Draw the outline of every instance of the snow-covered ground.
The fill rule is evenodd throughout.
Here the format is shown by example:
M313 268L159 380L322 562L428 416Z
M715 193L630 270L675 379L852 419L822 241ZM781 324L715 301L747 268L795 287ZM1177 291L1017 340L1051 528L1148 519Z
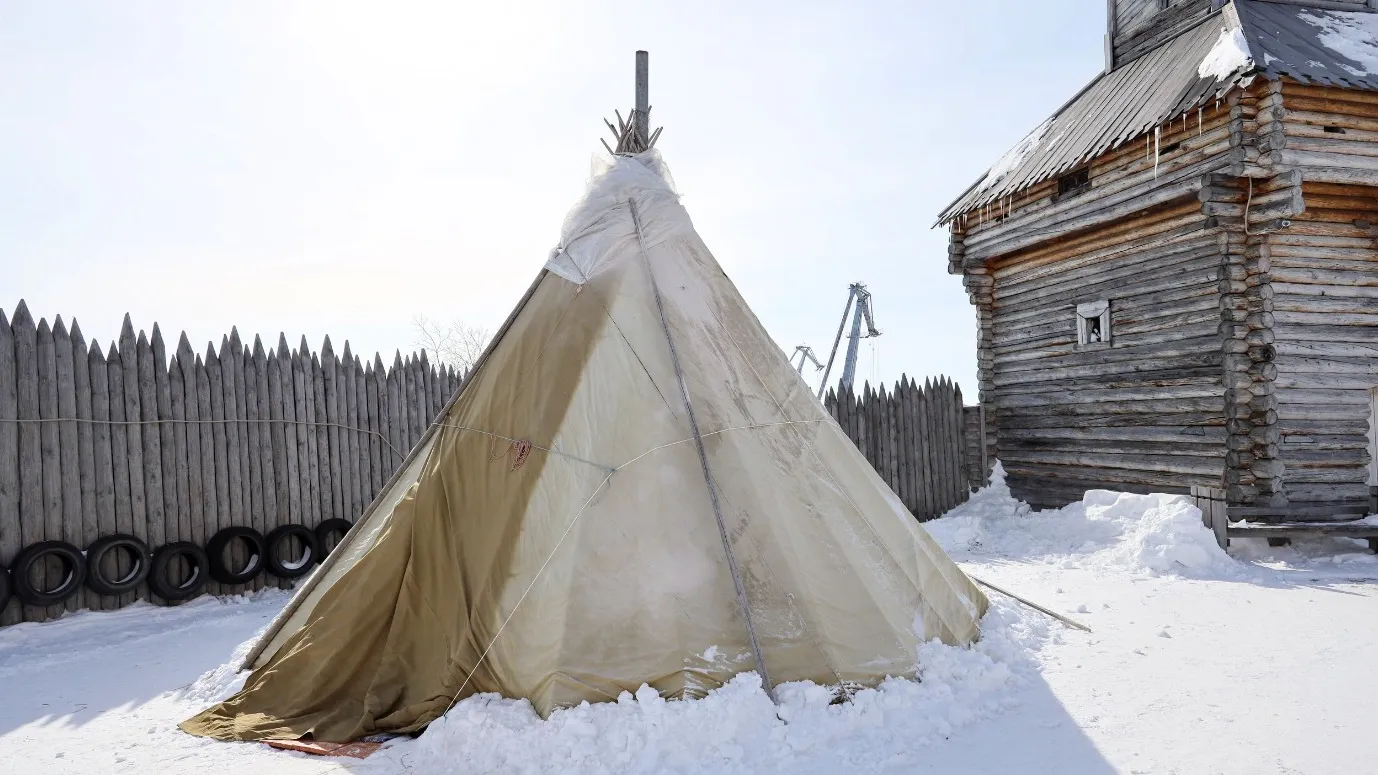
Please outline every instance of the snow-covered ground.
M970 573L1080 620L1094 632L1075 631L993 593L982 641L970 650L924 645L922 682L894 681L834 706L824 690L806 685L780 686L773 706L753 676L743 676L703 701L666 703L649 692L619 702L571 709L541 722L525 703L488 696L466 699L419 738L397 742L364 761L309 757L252 744L215 743L182 734L176 723L237 687L231 654L265 624L287 599L280 591L224 600L204 599L176 608L137 607L0 630L0 773L199 773L203 772L344 773L706 772L1217 773L1347 773L1375 771L1367 731L1378 717L1378 702L1370 667L1378 656L1378 559L1356 541L1334 540L1271 550L1264 541L1237 541L1228 557L1217 548L1193 507L1182 498L1091 492L1081 504L1033 515L998 483L928 528Z

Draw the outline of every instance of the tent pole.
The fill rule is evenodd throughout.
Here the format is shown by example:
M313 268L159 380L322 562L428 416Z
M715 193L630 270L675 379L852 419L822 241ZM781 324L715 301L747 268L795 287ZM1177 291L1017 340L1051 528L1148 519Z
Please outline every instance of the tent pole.
M649 109L649 76L648 51L638 50L635 55L635 89L634 132L643 150L650 148Z
M696 419L687 384L669 326L661 293L650 263L638 210L634 199L628 199L641 255L652 290L680 390L717 525L748 633L751 646L765 692L774 701L773 689L751 614L745 589L724 520L716 486L709 464L705 446Z
M1090 633L1090 628L1065 616L1061 615L1024 598L967 573L967 577L974 582L1006 596L1077 629Z
M419 452L434 433L439 431L441 419L436 419L427 429L350 529L316 570L309 576L305 586L296 591L282 611L274 618L241 664L240 670L252 669L264 651L316 587L358 538L365 523L371 518L383 499L398 482ZM548 271L543 267L518 303L463 379L459 387L445 405L438 417L444 418L458 400L534 294Z

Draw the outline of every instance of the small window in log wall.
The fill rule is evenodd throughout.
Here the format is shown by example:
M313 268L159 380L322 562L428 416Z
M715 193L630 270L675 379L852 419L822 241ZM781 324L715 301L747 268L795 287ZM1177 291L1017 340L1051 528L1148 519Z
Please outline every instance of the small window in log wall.
M1090 185L1089 168L1084 168L1059 177L1058 182L1058 199L1074 196L1089 189Z
M1100 300L1092 302L1078 304L1076 309L1077 319L1078 344L1083 346L1108 345L1111 340L1111 331L1110 304L1108 300Z

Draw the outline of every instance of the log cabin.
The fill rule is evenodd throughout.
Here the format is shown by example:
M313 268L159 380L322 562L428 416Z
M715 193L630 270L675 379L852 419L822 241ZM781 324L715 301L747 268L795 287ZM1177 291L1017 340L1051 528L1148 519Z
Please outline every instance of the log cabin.
M1021 141L938 216L950 233L948 271L961 276L977 318L979 391L986 459L1002 461L1013 493L1039 507L1066 505L1091 488L1178 493L1219 501L1217 535L1261 535L1274 540L1317 531L1369 539L1378 551L1378 523L1357 519L1378 509L1378 172L1378 2L1371 0L1109 0L1104 71Z

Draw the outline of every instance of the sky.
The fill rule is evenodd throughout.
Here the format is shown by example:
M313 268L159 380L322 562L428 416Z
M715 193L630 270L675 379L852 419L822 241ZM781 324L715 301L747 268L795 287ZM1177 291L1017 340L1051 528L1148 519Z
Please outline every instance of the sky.
M108 345L126 312L141 330L160 322L170 350L183 329L200 352L235 326L245 339L345 343L361 354L415 349L417 316L497 329L555 245L564 214L582 192L608 116L632 105L634 50L649 49L652 123L665 129L658 144L701 236L782 349L808 344L827 358L852 281L868 284L881 337L861 344L857 382L948 375L975 396L975 318L959 278L946 274L946 231L932 228L936 213L1102 68L1103 0L844 2L443 3L262 0L222 3L0 0L0 307L8 316L22 298L36 317L77 319L87 337Z

